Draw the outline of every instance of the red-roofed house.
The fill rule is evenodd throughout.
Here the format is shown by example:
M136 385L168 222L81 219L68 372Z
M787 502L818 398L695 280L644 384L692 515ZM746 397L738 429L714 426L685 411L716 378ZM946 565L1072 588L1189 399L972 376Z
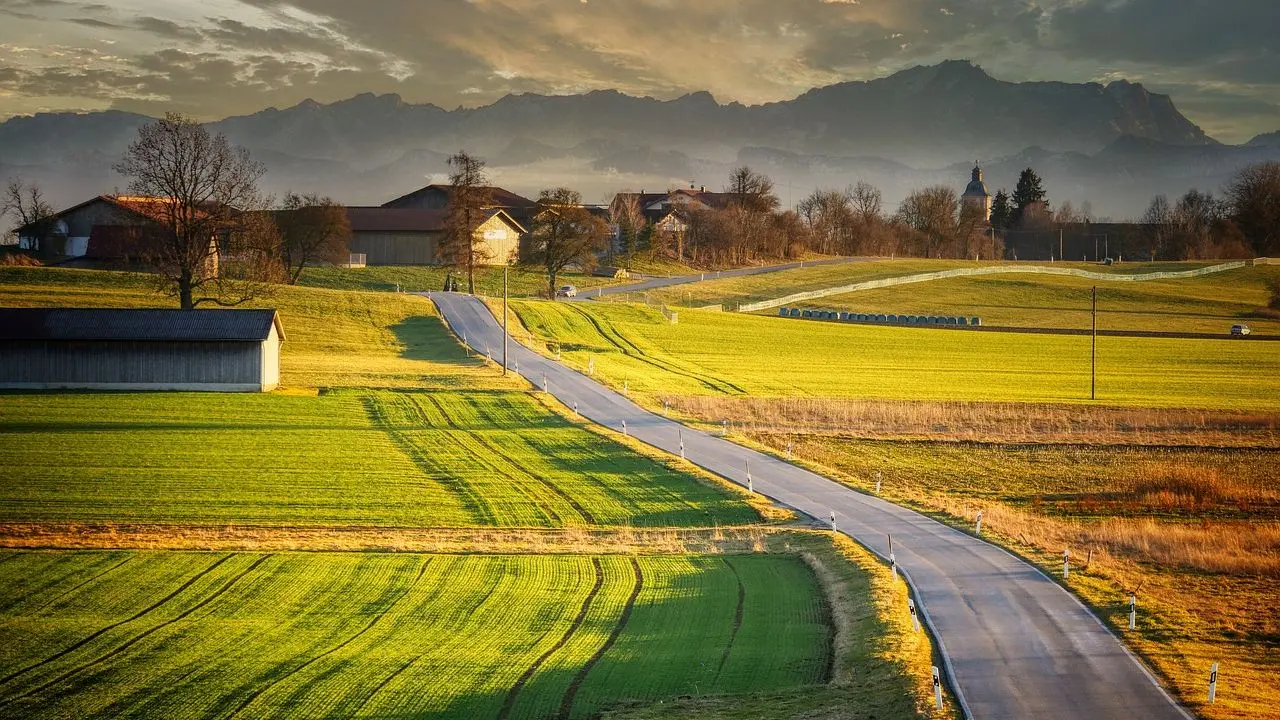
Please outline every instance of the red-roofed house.
M46 241L51 254L109 262L118 262L145 256L148 249L169 237L167 218L173 200L153 197L101 195L57 213L54 217L56 230L54 236ZM25 228L18 228L17 233L21 245L26 243Z

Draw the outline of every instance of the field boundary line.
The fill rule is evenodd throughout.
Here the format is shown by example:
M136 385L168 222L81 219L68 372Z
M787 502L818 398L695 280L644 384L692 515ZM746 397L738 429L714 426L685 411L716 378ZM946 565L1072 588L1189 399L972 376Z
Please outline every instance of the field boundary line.
M1125 274L1101 273L1077 269L1030 265L991 266L976 268L962 268L871 280L840 286L797 293L778 298L738 305L735 311L746 313L829 296L942 279L1004 274L1036 274L1066 276L1109 282L1134 282L1167 279L1184 279L1248 267L1248 261L1233 261L1191 270Z

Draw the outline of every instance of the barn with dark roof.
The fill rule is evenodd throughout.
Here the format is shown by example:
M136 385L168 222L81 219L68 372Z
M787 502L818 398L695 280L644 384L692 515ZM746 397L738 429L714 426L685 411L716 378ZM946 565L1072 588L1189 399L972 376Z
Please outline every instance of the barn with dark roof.
M203 310L41 308L0 308L0 389L42 390L59 389L264 392L279 385L280 346L285 337L275 309L250 310L233 309Z

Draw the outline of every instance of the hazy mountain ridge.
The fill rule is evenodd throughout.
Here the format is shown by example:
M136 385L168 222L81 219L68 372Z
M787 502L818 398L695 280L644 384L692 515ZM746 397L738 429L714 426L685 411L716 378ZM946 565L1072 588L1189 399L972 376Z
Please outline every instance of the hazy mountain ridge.
M1280 132L1241 146L1222 146L1179 113L1171 99L1124 80L1110 83L1004 82L966 61L951 61L908 69L885 78L815 88L792 100L756 106L719 103L705 91L666 101L605 90L570 96L510 95L486 107L448 110L429 104L409 104L397 95L364 94L326 105L311 101L209 123L211 128L246 146L270 168L264 185L276 193L288 188L326 193L351 204L378 203L445 175L447 154L462 147L489 160L496 180L528 195L547 185L569 183L594 200L622 187L649 188L695 181L717 189L733 163L748 162L780 174L789 195L806 194L815 186L843 186L862 178L883 187L890 203L913 187L938 181L963 187L970 162L982 161L992 188L1011 184L1004 166L1038 159L1052 198L1088 199L1108 214L1138 214L1135 204L1157 192L1182 192L1189 182L1210 190L1241 163L1280 155ZM64 113L15 118L0 124L0 177L19 174L44 184L55 201L68 202L124 184L109 168L148 117L116 111L81 114Z

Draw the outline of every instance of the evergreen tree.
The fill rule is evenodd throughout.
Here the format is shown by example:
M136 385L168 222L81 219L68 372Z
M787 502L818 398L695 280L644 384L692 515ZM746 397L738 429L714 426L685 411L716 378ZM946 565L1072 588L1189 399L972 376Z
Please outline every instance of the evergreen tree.
M1014 209L1011 203L1009 194L1004 189L1000 189L993 198L990 215L990 223L992 227L998 230L1006 230L1011 227L1014 215Z
M1014 208L1013 220L1017 223L1021 222L1028 207L1041 202L1047 212L1048 206L1046 199L1046 193L1043 187L1041 179L1033 169L1029 167L1022 171L1012 197Z

